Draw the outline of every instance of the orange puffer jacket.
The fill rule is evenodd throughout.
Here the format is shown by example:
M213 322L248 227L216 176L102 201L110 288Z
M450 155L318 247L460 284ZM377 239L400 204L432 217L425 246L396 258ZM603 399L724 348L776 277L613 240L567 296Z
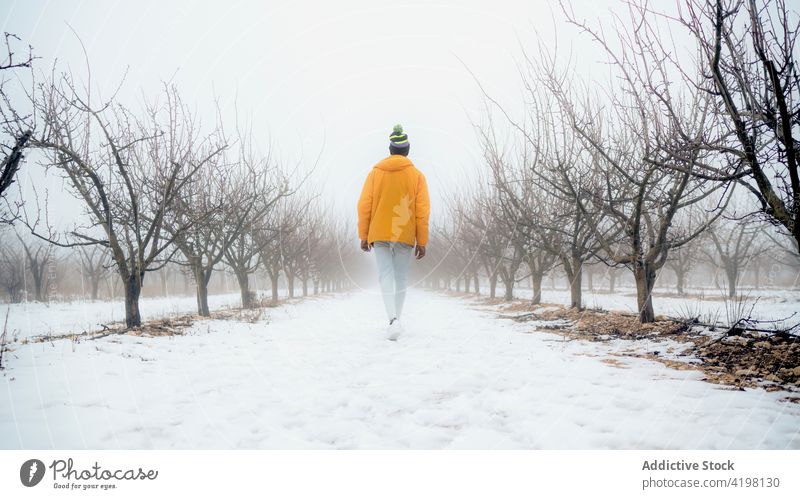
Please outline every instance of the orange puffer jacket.
M428 241L428 223L430 207L426 178L407 157L400 155L391 155L377 163L367 176L358 204L358 220L359 238L370 243L377 241L390 241L401 242L411 245L425 246Z

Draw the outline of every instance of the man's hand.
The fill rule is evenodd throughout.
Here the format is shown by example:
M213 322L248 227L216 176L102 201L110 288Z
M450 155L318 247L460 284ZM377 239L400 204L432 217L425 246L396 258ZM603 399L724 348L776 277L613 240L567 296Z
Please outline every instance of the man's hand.
M367 240L362 240L360 244L361 249L366 252L369 252L372 246L373 245L369 244Z
M416 246L415 251L415 258L418 260L422 259L426 254L426 250L425 246Z

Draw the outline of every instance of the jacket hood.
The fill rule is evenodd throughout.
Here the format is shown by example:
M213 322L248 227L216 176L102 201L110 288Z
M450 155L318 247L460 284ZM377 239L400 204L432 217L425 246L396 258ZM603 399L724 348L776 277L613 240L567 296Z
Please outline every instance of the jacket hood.
M401 155L390 155L377 163L374 168L380 169L386 171L398 171L413 165L410 159L405 156Z

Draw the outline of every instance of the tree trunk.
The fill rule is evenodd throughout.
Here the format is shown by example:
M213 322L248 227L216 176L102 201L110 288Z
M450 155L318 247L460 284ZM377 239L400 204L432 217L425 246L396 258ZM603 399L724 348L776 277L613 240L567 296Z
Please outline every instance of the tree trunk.
M288 295L289 299L294 298L294 275L289 273L285 273L286 281L288 291Z
M210 312L208 304L208 282L210 279L210 271L207 280L206 274L198 258L193 258L191 268L193 273L196 290L196 296L198 315L205 317L210 317Z
M142 273L138 276L134 273L129 277L125 283L125 299L126 325L128 328L141 326L141 316L139 308L139 299L141 292L141 288L143 281L144 274Z
M532 291L533 293L531 303L534 305L542 303L541 302L542 284L544 273L540 271L532 273L531 277L532 285Z
M685 283L685 272L681 270L675 270L676 278L676 290L679 295L683 295L685 293L684 289Z
M612 268L610 272L609 273L609 290L610 294L615 292L616 278L616 269Z
M162 296L167 297L168 295L168 283L169 275L164 268L158 272L160 280L161 286Z
M475 294L478 295L480 294L480 279L479 274L480 273L476 272L473 275L473 282L474 286L473 286Z
M94 302L98 299L99 291L100 280L99 276L92 276L91 279L91 298Z
M279 276L276 272L274 275L270 274L271 288L271 298L273 304L277 303L279 299L278 292L278 286Z
M593 291L594 291L594 289L593 278L594 274L592 270L588 269L587 272L587 282L588 290Z
M571 300L570 307L578 310L582 310L582 260L578 257L573 256L569 260L563 259L565 272L570 288Z
M735 263L730 263L725 265L725 269L727 281L728 295L729 298L733 298L736 296L736 292L738 277L738 267Z
M308 280L307 278L303 278L302 281L302 295L303 297L307 297L308 295Z
M198 314L204 317L210 317L210 311L208 303L208 283L210 280L211 273L209 272L207 278L202 269L196 279L197 285L197 292Z
M198 315L205 317L210 317L210 312L208 302L208 293L207 284L202 280L197 280L197 293Z
M570 282L570 290L571 300L570 307L578 310L582 310L582 273L579 266L576 272L567 272L567 277Z
M639 313L639 318L641 323L649 323L654 322L655 318L652 300L652 290L655 283L656 273L652 265L646 262L636 261L634 269L634 274L637 290L637 302Z
M509 301L513 300L513 292L514 282L513 278L512 278L505 282L504 281L505 291L504 296L504 300Z
M249 277L247 272L241 271L235 271L235 274L240 287L242 306L242 308L251 308L253 305L252 295L249 289Z
M754 289L759 291L760 287L760 265L758 262L755 264L754 273Z
M496 296L496 291L497 281L498 277L497 274L494 274L490 276L490 298L495 298Z
M35 301L40 302L44 302L43 290L42 281L42 269L37 265L31 265L32 277L33 277L34 285Z

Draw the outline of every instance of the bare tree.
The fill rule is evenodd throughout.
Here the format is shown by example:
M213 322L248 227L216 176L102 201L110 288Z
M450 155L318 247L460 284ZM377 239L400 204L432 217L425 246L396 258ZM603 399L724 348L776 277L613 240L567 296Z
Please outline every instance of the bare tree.
M320 223L323 229L318 237L318 241L312 254L313 266L315 277L314 292L331 291L331 285L335 282L345 283L353 281L347 269L353 267L353 258L357 255L355 247L350 244L353 231L351 224L336 217L332 210L326 209L321 215Z
M771 257L775 262L782 266L800 268L800 254L794 251L792 244L793 239L781 232L776 233L768 229L763 232L770 242L775 254Z
M242 229L242 225L247 215L235 207L240 198L242 184L232 177L230 169L223 158L223 153L208 163L198 172L196 181L189 183L180 195L176 198L173 209L165 213L165 228L174 238L174 243L182 258L178 263L186 266L195 286L198 314L206 317L210 315L208 303L208 285L215 267L222 258L230 237L236 237ZM241 215L233 220L226 218L234 214ZM190 230L184 230L188 223L192 225ZM202 223L190 223L195 220L202 220ZM227 210L226 206L235 206Z
M253 237L260 250L260 258L271 284L271 300L274 305L279 299L279 283L283 268L283 253L281 249L283 238L296 228L297 220L295 213L295 206L292 198L284 198L278 202L274 210L270 211L254 228Z
M161 290L161 295L165 297L169 296L170 282L174 283L176 275L180 273L178 264L172 262L163 266L157 273L159 279Z
M111 256L106 248L100 245L94 245L90 246L78 246L78 254L80 265L82 275L88 277L90 284L90 296L92 300L97 300L99 295L99 288L102 281L109 273L112 262Z
M251 133L245 136L239 135L239 148L233 151L235 156L225 153L217 157L217 161L209 162L200 173L198 181L191 183L176 203L176 207L167 217L167 226L170 232L185 225L188 220L203 219L202 223L194 224L190 231L176 232L175 242L193 275L197 293L198 314L209 317L208 286L215 267L224 259L234 271L241 286L243 307L251 306L247 274L253 271L257 263L259 248L251 234L255 226L274 206L277 200L286 194L286 184L277 167L268 155L262 157L255 151Z
M715 140L704 140L703 145L720 153L725 159L721 166L714 162L703 162L692 169L692 174L723 182L737 181L751 192L758 201L761 214L772 223L782 228L795 239L796 251L800 252L800 139L798 135L798 117L800 113L800 75L797 64L797 40L800 33L800 16L783 0L684 0L677 18L696 44L701 67L699 71L683 70L682 74L697 90L715 100L711 110L717 114L721 132Z
M322 290L333 291L345 291L357 284L364 282L363 278L366 274L363 269L362 258L362 252L358 246L353 244L352 234L357 233L353 221L344 221L340 219L330 225L331 229L327 234L326 247L330 249L325 253L326 257L324 262L319 266L323 283Z
M620 269L615 267L608 268L606 273L609 281L608 290L609 293L614 293L616 290L616 284L619 277Z
M498 192L498 201L505 213L505 218L512 220L523 237L529 260L531 253L544 252L557 258L566 275L570 288L570 308L582 309L582 280L584 264L595 256L600 249L598 234L618 231L614 227L603 224L603 213L591 218L582 208L580 196L586 191L594 190L597 177L592 166L580 161L581 148L566 120L560 119L559 110L549 99L540 96L531 72L523 80L528 92L527 120L521 123L513 119L500 107L509 122L523 137L514 161L508 161L499 149L491 126L481 132L494 182ZM542 274L552 267L551 256L539 255L547 265L535 271ZM497 102L487 96L489 100L499 106Z
M603 49L609 60L610 78L603 100L585 87L576 92L574 72L557 69L554 56L540 52L538 66L532 63L547 91L557 99L561 112L584 150L578 158L596 173L598 179L594 185L573 193L581 212L592 220L591 225L600 229L596 235L604 250L603 260L613 265L624 265L632 271L636 284L640 322L652 322L655 316L652 303L652 291L658 270L665 264L670 250L682 246L702 233L715 218L681 232L672 224L679 210L698 209L694 206L718 191L719 185L709 186L707 181L692 174L697 164L713 161L717 155L702 145L704 134L715 125L711 102L703 95L688 93L670 86L671 78L664 61L669 59L660 44L657 27L649 22L647 11L629 2L630 24L636 28L632 31L618 27L612 44L601 29L591 28L563 6L569 22L588 34ZM601 229L615 227L610 231L611 237Z
M49 158L48 168L54 168L65 177L67 186L84 204L86 221L73 227L64 237L39 217L25 216L25 222L35 235L59 246L102 245L110 251L118 274L124 285L126 320L128 328L141 325L139 302L145 272L159 269L170 258L175 237L202 220L188 220L170 233L165 230L165 214L173 208L183 189L196 178L195 173L227 147L215 133L202 137L199 124L181 100L176 89L165 85L161 101L146 103L142 119L116 102L115 97L99 102L86 86L82 91L68 72L36 85L30 95L34 112L30 118L18 117L15 127L20 130L35 130L28 144L43 151Z
M506 266L510 244L510 234L502 229L500 215L496 198L497 194L482 186L467 198L460 199L455 214L457 218L463 221L462 230L463 241L474 246L483 270L489 281L489 298L496 298L497 282L503 272L507 276L511 273L500 269ZM446 272L445 276L450 279L450 275Z
M479 278L481 266L479 251L480 239L470 239L472 233L466 224L461 213L451 207L457 205L458 194L449 203L451 208L449 215L459 217L452 221L445 220L432 226L431 237L434 243L430 245L435 250L424 260L420 261L422 274L429 278L443 273L452 274L456 280L456 290L461 291L460 283L463 279L464 291L468 293L473 289L476 294L480 291Z
M280 200L293 194L295 190L290 190L287 178L276 165L272 164L269 157L260 157L254 152L252 141L241 141L239 164L247 173L243 176L246 184L241 187L242 191L250 201L246 204L234 203L230 206L231 213L228 218L232 220L238 220L236 233L229 237L223 249L223 260L233 272L239 285L243 308L253 307L254 294L250 291L250 275L260 267L262 250L269 242L269 238L264 238L264 223L271 219L269 215L276 207Z
M696 266L700 246L699 239L690 242L680 247L674 249L670 253L665 264L670 269L674 272L676 280L676 292L681 295L685 294L687 283L687 278L692 269Z
M16 218L19 206L12 206L7 198L8 190L14 182L14 178L22 163L24 150L27 145L32 131L23 129L14 129L14 133L10 137L11 145L6 144L4 139L0 146L0 196L0 202L5 204L0 210L0 224L11 224ZM7 32L4 33L5 55L0 64L0 119L6 122L14 121L15 111L4 88L6 81L6 73L12 71L23 68L31 68L33 61L32 49L29 45L27 55L19 59L12 45L21 40L15 35Z
M0 242L0 286L8 296L10 303L17 303L22 302L25 296L26 270L25 254L20 245L16 245L16 240L9 237L4 237Z
M599 113L595 107L579 118L572 107L570 111L572 125L585 145L592 153L592 163L601 176L605 188L580 192L577 196L582 211L589 218L605 215L610 226L618 228L611 233L620 235L616 238L609 238L605 233L597 232L598 239L605 250L607 259L614 264L621 264L630 268L636 280L639 315L641 322L653 322L652 292L658 270L665 264L670 250L684 245L702 233L708 227L706 223L679 233L672 227L677 210L686 209L706 198L713 189L707 189L704 182L692 182L689 172L675 172L659 165L672 159L660 157L641 137L634 134L634 130L646 130L648 124L632 122L608 136L605 131L614 128L606 123L596 126L586 120L590 114L595 124ZM604 227L600 224L592 223L597 227Z
M496 266L496 270L505 288L504 299L509 300L513 299L513 291L521 265L531 252L532 231L530 227L523 228L520 223L520 217L518 207L504 201L503 196L504 191L494 185L490 196L482 198L481 210L483 214L491 223L492 236L503 236L494 239L501 239L505 241L505 247L498 247L497 252L503 256ZM492 172L507 169L505 153L498 145L493 134L493 129L488 134L484 135L484 159L490 166Z
M555 267L564 248L557 244L563 234L560 230L560 222L567 213L553 210L566 205L558 202L543 189L545 181L540 176L547 168L540 164L533 164L539 160L544 161L547 151L538 148L539 155L531 154L530 149L531 145L524 140L515 161L506 161L504 152L500 152L495 139L494 130L483 131L485 158L489 164L499 193L500 206L504 214L503 218L509 225L508 229L512 231L514 244L528 268L532 291L532 305L541 303L542 283L545 274ZM580 307L580 295L575 295L572 302L572 306ZM571 270L575 267L571 258L563 265ZM569 282L576 282L580 287L580 280L574 276ZM542 130L546 134L554 134L554 129ZM583 252L588 255L592 248L587 246ZM551 156L551 160L558 162L558 158ZM591 238L583 241L591 245ZM580 294L580 288L572 291ZM566 174L562 180L570 178ZM531 117L532 121L540 118Z
M557 261L557 256L531 243L526 259L526 263L528 267L531 281L532 295L531 303L535 305L541 303L542 295L542 284L545 274L555 268Z
M322 249L326 228L322 210L313 204L306 207L297 232L298 238L298 243L292 256L296 264L296 274L301 283L302 296L308 296L309 292L308 284L319 272L318 266L320 262L319 253Z
M283 275L287 288L288 296L290 299L295 297L295 281L299 274L300 270L300 262L296 255L303 249L305 238L302 229L302 223L296 224L293 228L282 235L279 248Z
M52 278L49 271L49 267L54 264L54 246L38 240L27 240L17 235L18 239L22 247L25 257L25 268L29 271L34 292L34 300L40 302L45 302L48 298L48 288Z
M711 247L704 250L704 254L713 265L721 267L725 274L727 286L727 296L731 298L735 297L739 281L744 270L747 266L763 249L763 242L759 237L762 231L762 227L754 224L740 221L733 221L721 219L708 230L708 239Z

